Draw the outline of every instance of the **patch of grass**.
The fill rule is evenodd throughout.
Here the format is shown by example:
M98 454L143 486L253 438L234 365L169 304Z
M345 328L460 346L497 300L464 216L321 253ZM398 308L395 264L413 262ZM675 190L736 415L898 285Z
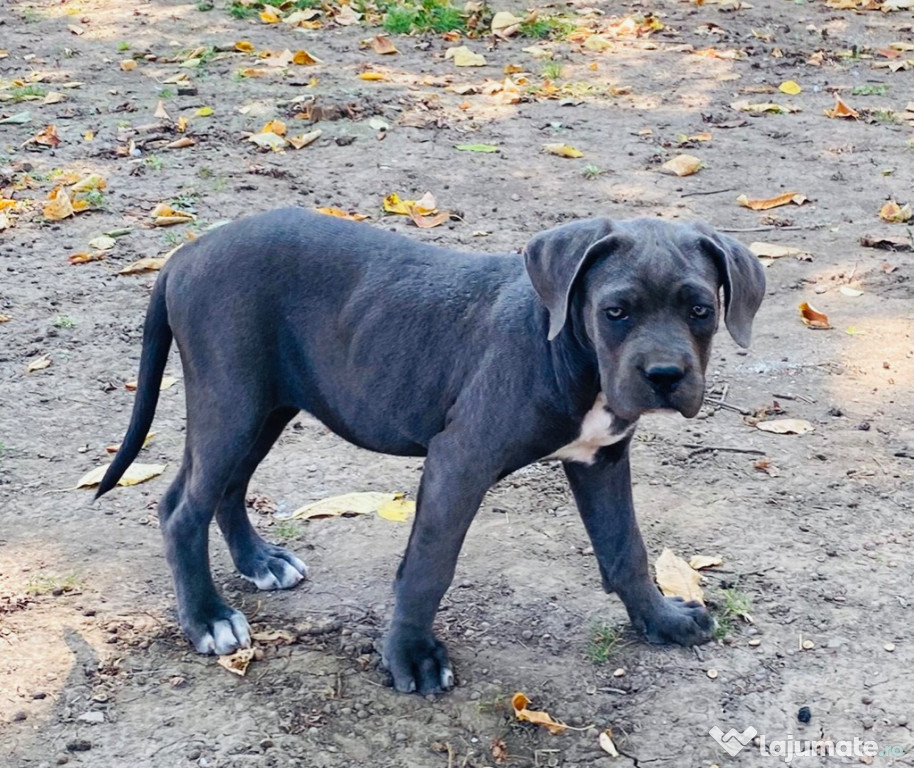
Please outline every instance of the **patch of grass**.
M214 6L212 2L198 2L196 5L196 9L199 11L204 12L208 11L213 10Z
M574 30L575 26L571 21L558 17L550 17L538 17L532 20L521 23L519 30L520 35L534 39L561 39L565 37Z
M542 66L542 77L552 80L561 79L563 75L564 68L562 63L557 61L545 61Z
M879 109L872 112L874 119L881 123L893 124L901 122L896 112L890 109Z
M167 247L175 247L185 242L185 238L182 233L174 230L168 230L163 233L163 238Z
M295 0L291 2L287 0L260 0L262 1L249 4L235 1L228 6L228 12L235 19L246 19L256 15L266 6L270 6L290 12L312 8L321 7L321 0ZM211 10L213 6L211 2L199 2L197 8L199 10Z
M172 99L175 95L175 91L170 88L165 87L159 91L158 96L161 99Z
M22 9L21 13L22 19L25 23L38 23L42 18L41 14L35 7L27 7Z
M247 6L239 2L232 2L228 9L229 14L234 18L242 20L254 16L257 12L255 8L251 6Z
M91 208L97 209L101 209L105 207L105 199L103 191L97 188L89 190L85 195L84 198Z
M76 327L76 322L68 316L64 315L59 315L54 318L53 323L54 327L64 329L71 329Z
M29 578L26 587L27 594L37 596L39 595L50 594L58 595L79 590L80 585L75 574L71 574L65 577L59 578L42 575L36 575Z
M192 213L196 213L195 207L198 197L198 193L191 191L179 194L172 198L171 205L175 208Z
M153 154L149 156L144 160L144 164L150 169L155 171L159 171L164 168L165 164L161 157Z
M446 0L396 0L392 2L382 3L379 8L382 13L382 24L386 32L393 34L407 34L428 32L443 33L453 30L466 31L466 14Z
M589 632L589 639L587 651L587 657L594 664L604 664L625 644L622 638L622 630L617 626L612 625L603 620L598 620L591 625Z
M589 180L595 179L605 173L605 170L594 164L589 164L584 167L583 172L584 177Z
M734 588L729 588L722 591L723 602L715 616L716 620L714 631L714 639L721 640L732 634L739 621L745 621L751 609L751 600L748 595Z
M31 84L10 89L7 95L7 99L15 103L43 98L47 95L47 91L36 85Z
M883 95L887 94L890 88L890 85L874 84L856 85L852 91L852 96Z
M128 51L131 47L130 43L126 41L121 41L117 43L117 50L120 52Z
M298 538L301 534L302 530L300 525L293 521L283 521L273 526L270 530L273 537L278 540L286 541Z

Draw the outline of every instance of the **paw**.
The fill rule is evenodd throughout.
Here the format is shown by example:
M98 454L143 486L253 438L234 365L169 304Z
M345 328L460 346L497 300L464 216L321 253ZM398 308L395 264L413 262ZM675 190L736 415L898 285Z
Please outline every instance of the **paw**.
M705 606L695 601L686 602L680 597L660 599L653 607L651 611L633 620L634 627L645 635L649 642L657 644L674 644L689 646L705 643L712 638L713 620Z
M181 620L181 628L200 654L228 655L240 649L250 647L251 643L250 628L244 614L222 605L213 616L191 620Z
M295 586L307 577L307 568L304 562L284 548L264 542L261 546L247 557L245 563L238 566L242 577L252 582L261 590L270 590L287 589Z
M401 629L393 627L385 641L381 662L391 675L393 687L400 692L417 692L423 695L431 693L439 693L449 690L454 686L455 680L445 645L430 632L424 632L409 628Z

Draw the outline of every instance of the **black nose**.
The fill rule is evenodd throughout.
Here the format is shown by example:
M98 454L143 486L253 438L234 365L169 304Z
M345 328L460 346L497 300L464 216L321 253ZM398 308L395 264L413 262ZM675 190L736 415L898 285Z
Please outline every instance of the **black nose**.
M644 375L651 385L658 393L667 394L671 393L685 376L685 370L678 365L662 364L660 365L653 365L645 369Z

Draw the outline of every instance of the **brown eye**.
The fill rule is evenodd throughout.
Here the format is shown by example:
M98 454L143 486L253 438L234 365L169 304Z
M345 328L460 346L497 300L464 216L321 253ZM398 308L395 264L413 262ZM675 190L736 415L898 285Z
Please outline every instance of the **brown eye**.
M610 307L605 310L606 316L611 320L622 320L628 318L627 312L623 308L619 307Z

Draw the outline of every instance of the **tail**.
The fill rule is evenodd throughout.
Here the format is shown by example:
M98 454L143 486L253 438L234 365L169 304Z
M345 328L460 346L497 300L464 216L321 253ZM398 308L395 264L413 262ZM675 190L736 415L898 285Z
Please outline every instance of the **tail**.
M96 499L112 489L137 456L142 447L151 426L159 396L160 387L173 335L168 323L165 295L166 273L161 273L153 290L145 321L137 387L131 419L125 436L113 460L101 481L95 496Z

